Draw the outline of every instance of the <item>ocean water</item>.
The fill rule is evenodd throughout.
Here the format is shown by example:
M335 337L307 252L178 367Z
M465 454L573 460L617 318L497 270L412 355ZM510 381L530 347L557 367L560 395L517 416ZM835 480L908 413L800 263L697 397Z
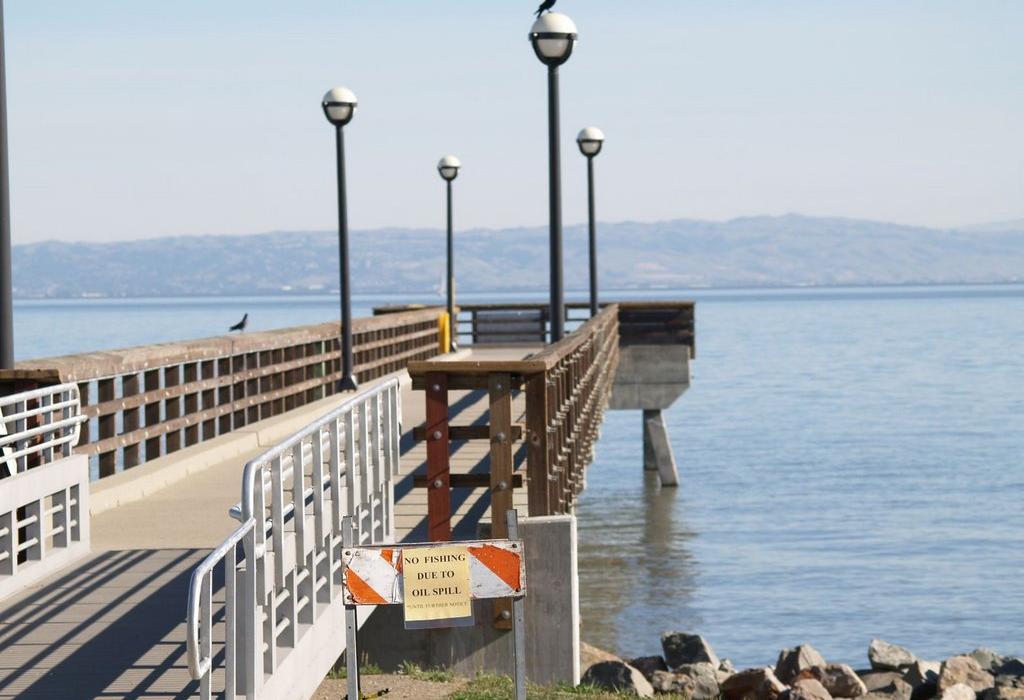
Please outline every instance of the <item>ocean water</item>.
M661 489L642 469L641 421L638 412L609 412L579 510L581 598L584 640L629 656L659 652L659 633L669 629L702 633L722 655L742 666L773 663L778 649L809 641L831 659L863 667L868 643L875 635L908 646L923 657L938 658L982 646L1024 656L1024 331L1024 286L608 293L608 298L697 298L698 353L691 390L665 415L682 478L680 489ZM336 300L330 297L236 299L23 301L16 304L16 353L21 359L220 334L249 311L252 331L337 319ZM356 298L357 316L382 303L440 301L428 296ZM464 295L462 301L542 300L538 295Z

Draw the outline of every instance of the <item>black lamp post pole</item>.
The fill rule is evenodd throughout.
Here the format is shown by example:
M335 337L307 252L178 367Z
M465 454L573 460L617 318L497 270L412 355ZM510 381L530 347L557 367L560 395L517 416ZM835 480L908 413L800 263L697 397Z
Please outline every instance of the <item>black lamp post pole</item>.
M453 257L454 253L453 240L453 184L451 179L446 180L447 190L447 310L449 322L449 349L454 352L457 348L457 322L454 311L454 262Z
M589 258L590 280L590 317L596 316L599 310L598 293L597 249L596 230L595 200L593 156L587 156L589 215Z
M563 268L560 141L559 84L558 65L549 65L548 82L549 124L549 192L550 214L550 312L551 343L557 342L564 337L564 307Z
M346 185L343 126L336 126L339 221L339 246L341 317L341 344L342 376L338 383L338 391L351 391L358 387L353 371L353 360L351 314L351 302Z
M3 4L0 0L0 369L14 369L13 309L12 304L12 269L9 185L7 122L6 73L4 39Z

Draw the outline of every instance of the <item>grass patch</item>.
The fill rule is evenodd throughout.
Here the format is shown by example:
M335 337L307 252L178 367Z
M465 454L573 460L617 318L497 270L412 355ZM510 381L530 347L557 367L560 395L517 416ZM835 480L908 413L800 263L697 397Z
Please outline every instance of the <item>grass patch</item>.
M345 663L340 662L328 673L327 678L332 679L347 679L347 667ZM379 675L383 674L383 670L375 664L369 662L360 665L360 675Z
M423 669L417 664L407 661L403 661L398 670L398 674L407 676L416 680L440 683L447 683L454 680L455 675L452 671L443 669Z
M514 696L514 683L510 677L485 674L480 674L466 685L448 696L448 700L511 700ZM531 685L528 689L528 699L533 700L579 700L583 697L587 700L622 700L637 697L627 693L618 693L597 687L584 685L573 687L567 685L539 686ZM660 696L667 700L677 696Z

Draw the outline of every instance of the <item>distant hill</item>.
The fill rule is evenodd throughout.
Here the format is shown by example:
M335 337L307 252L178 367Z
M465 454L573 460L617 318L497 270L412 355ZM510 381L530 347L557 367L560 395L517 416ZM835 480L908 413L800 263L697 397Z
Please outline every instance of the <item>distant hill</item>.
M859 220L790 215L779 217L751 217L722 222L678 220L655 223L624 222L599 226L601 284L606 288L636 288L1003 282L1024 280L1024 225L1015 230L940 230ZM226 295L329 292L337 289L337 238L334 232L277 232L257 235L177 237L103 244L52 242L16 246L13 251L15 295L19 297ZM422 292L438 289L444 269L444 235L438 230L382 229L351 234L353 286L359 293ZM544 290L548 276L548 249L546 228L457 231L456 248L457 280L461 291ZM565 271L567 288L584 289L587 283L585 227L575 226L565 230Z

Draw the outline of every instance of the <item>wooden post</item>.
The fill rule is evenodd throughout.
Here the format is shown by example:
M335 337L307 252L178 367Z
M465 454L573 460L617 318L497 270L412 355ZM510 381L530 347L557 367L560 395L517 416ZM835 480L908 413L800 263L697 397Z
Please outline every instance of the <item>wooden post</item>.
M128 408L123 411L123 433L129 434L141 427L141 407ZM122 396L126 399L140 393L140 376L137 372L122 376ZM125 469L137 466L140 462L140 446L138 441L125 446L123 450L123 465Z
M143 409L146 427L157 426L161 421L161 402L158 397L154 400L145 404ZM145 443L145 460L149 461L159 458L161 454L161 435L157 435L147 439ZM160 389L160 369L152 369L144 372L144 389L147 395Z
M182 399L178 396L170 398L166 399L164 403L165 421L170 422L182 416ZM181 384L181 366L176 364L164 368L164 386L166 390L175 387ZM182 445L181 441L182 433L180 429L167 432L165 440L166 452L168 454L178 451Z
M98 439L102 440L114 437L116 433L116 412L110 411L99 416L98 425ZM116 448L99 454L99 477L104 477L112 475L116 472ZM115 400L115 382L113 378L98 380L97 400L99 404Z
M548 458L547 424L548 424L546 378L543 373L532 375L526 382L526 424L528 445L527 460L528 492L529 515L533 517L544 516L552 514L549 496L550 464Z
M427 373L426 378L426 424L427 446L428 510L428 540L433 541L451 541L450 447L449 436L449 410L447 373Z
M193 391L184 395L184 415L197 422L185 427L185 446L191 446L200 443L200 424L196 415L199 411L200 396L198 392ZM198 381L199 375L199 363L193 362L184 365L184 384L191 385Z
M514 470L511 438L512 428L511 375L507 373L495 373L488 376L489 400L491 523L491 538L504 540L508 535L507 513L514 508L513 474ZM497 629L512 629L511 600L499 599L494 602L494 624Z

